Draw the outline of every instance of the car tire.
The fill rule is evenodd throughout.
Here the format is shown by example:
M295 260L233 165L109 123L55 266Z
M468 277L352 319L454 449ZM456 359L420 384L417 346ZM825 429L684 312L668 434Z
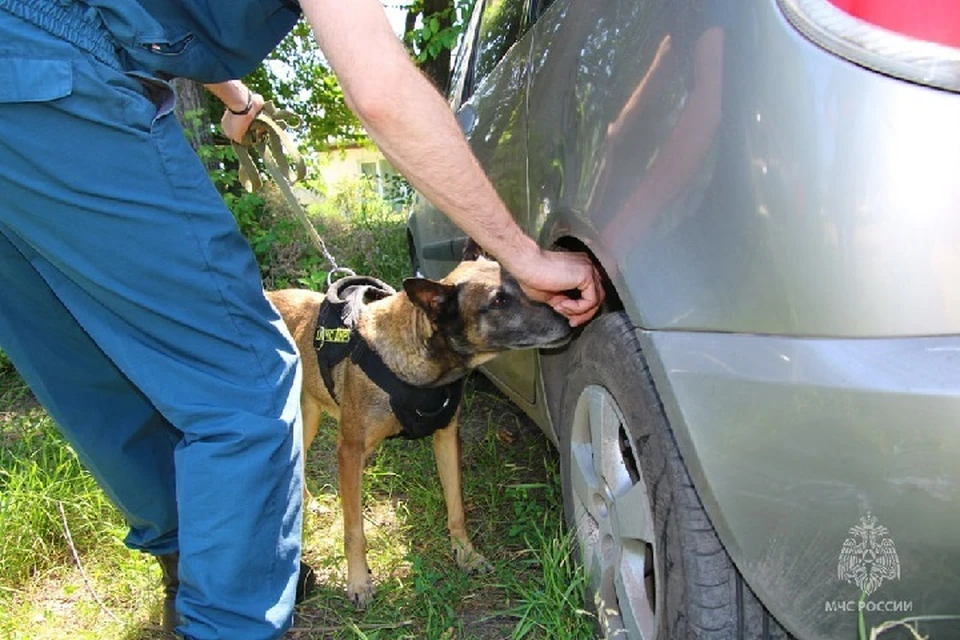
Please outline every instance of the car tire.
M565 517L590 583L588 600L592 598L602 637L636 640L721 639L790 639L746 586L723 548L691 482L668 423L632 325L623 312L605 314L588 325L574 345L563 393L559 436Z

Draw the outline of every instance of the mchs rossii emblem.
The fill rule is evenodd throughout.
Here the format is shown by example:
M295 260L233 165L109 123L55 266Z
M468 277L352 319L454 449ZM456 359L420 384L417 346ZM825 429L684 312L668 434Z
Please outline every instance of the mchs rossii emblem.
M893 542L888 536L888 529L878 523L878 519L868 512L858 523L849 530L851 536L845 540L839 556L838 569L839 579L856 585L866 597L872 594L885 580L900 579L900 562Z

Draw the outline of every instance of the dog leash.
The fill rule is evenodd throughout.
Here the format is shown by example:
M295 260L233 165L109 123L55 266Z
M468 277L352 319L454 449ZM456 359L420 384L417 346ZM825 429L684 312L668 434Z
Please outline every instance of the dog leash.
M251 124L240 143L231 142L239 163L238 178L245 189L249 192L262 189L263 183L259 170L250 150L255 151L262 161L265 170L272 177L297 218L304 227L313 245L326 259L332 267L327 276L327 287L331 285L334 274L341 273L350 276L356 275L351 269L339 266L294 193L292 186L306 176L306 164L296 145L282 126L297 127L300 123L300 117L289 111L276 108L272 101L268 101Z

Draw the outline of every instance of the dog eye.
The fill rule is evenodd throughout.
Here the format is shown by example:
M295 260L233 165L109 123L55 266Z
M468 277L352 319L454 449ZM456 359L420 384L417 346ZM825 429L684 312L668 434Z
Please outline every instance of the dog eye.
M502 292L498 292L495 296L491 301L490 306L493 308L501 308L505 306L508 302L508 297Z

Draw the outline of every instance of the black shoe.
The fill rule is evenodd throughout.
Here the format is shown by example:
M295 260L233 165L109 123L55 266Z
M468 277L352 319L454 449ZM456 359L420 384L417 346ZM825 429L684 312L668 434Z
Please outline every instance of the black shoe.
M176 609L176 598L179 586L178 568L179 556L178 551L167 555L156 556L162 571L161 583L164 595L161 626L165 633L173 634L178 623L179 619ZM305 563L301 561L296 591L296 603L300 603L307 598L316 587L316 578L314 570Z
M314 570L308 565L301 561L299 575L297 583L295 602L298 604L304 601L312 592L316 586L316 578Z
M165 633L173 634L179 621L176 609L176 599L179 586L178 568L179 556L178 551L168 554L156 556L162 571L161 583L164 595L161 626Z

